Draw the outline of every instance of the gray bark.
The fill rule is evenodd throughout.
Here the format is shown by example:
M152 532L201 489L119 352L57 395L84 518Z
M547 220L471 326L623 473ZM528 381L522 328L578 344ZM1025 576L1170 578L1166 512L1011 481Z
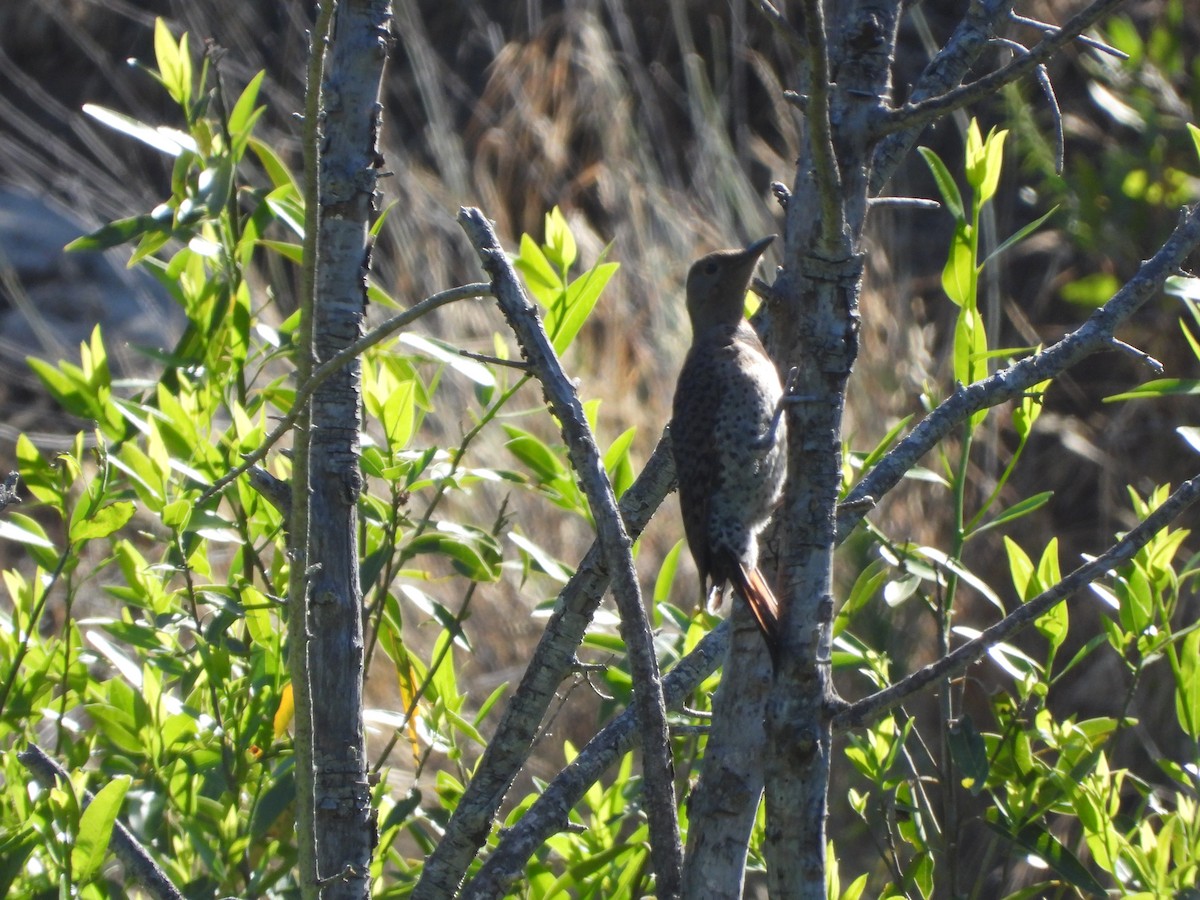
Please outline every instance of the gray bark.
M356 503L363 484L359 464L361 416L360 366L356 360L341 368L318 387L311 400L309 444L309 513L307 627L313 749L316 876L324 898L369 897L371 855L376 839L362 724L363 645L361 588L358 581ZM344 0L338 5L322 88L325 138L321 153L316 287L313 314L313 348L317 363L330 358L359 338L365 319L370 220L374 212L379 118L379 90L386 57L391 14L390 3L377 0Z
M733 633L721 680L713 699L711 724L699 778L688 804L688 840L684 872L684 896L688 898L713 897L741 897L749 835L753 827L763 787L765 739L764 707L771 684L771 663L760 630L745 605L734 600L731 617Z

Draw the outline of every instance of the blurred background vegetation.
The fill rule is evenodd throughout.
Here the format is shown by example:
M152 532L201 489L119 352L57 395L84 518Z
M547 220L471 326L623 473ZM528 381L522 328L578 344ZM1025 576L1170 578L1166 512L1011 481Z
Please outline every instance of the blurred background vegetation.
M686 266L702 252L779 230L769 183L791 180L802 126L780 92L795 85L781 45L747 0L397 2L394 48L385 80L383 204L395 203L372 259L383 286L406 305L454 284L478 280L477 260L453 220L460 204L480 205L513 249L523 231L540 238L544 213L557 204L572 226L586 267L605 253L622 266L565 362L586 399L599 399L602 439L636 426L634 459L644 460L666 423L674 378L689 338L680 293ZM309 3L266 0L30 0L0 6L0 260L1 462L8 468L17 429L69 435L82 426L55 410L23 363L25 355L73 356L79 319L104 321L109 344L150 342L149 321L169 346L175 321L145 283L121 280L115 293L136 299L134 312L80 299L98 275L44 259L25 261L23 242L41 221L74 222L78 233L157 204L169 189L169 161L95 125L79 109L93 102L167 125L175 112L133 59L151 60L154 17L219 47L220 72L234 95L261 68L268 111L257 131L296 169ZM971 114L1012 131L990 233L993 244L1057 205L1049 224L1013 251L986 288L991 346L1026 347L1055 340L1111 294L1166 237L1182 204L1200 197L1195 156L1183 123L1200 119L1200 22L1181 0L1131 0L1099 35L1130 55L1124 63L1074 47L1050 65L1065 139L1065 171L1054 171L1056 116L1035 82L1008 89ZM1059 534L1065 567L1131 524L1125 487L1177 482L1195 471L1195 460L1172 430L1200 419L1200 405L1187 397L1114 407L1101 400L1151 377L1133 357L1107 353L1079 366L1053 391L1018 475L1006 489L1013 499L1053 489L1049 515L1023 527L1028 548ZM879 210L870 223L862 353L851 384L846 437L852 449L868 449L901 418L948 392L953 314L939 283L952 223L947 213ZM541 625L529 612L538 599L513 578L489 589L467 625L476 651L464 672L484 699L498 683L516 678ZM894 91L898 101L956 23L965 3L914 2L903 20ZM1178 329L1179 304L1168 296L1147 306L1121 338L1164 362L1168 375L1195 377L1194 360ZM936 544L938 493L909 481L873 515L897 538ZM457 304L424 323L432 336L490 354L501 320L487 305ZM915 610L898 609L872 626L902 667L926 662L931 650ZM641 541L639 567L649 582L681 533L672 499ZM540 518L553 531L535 536L560 559L574 564L590 541L585 521ZM261 277L263 314L284 317L294 305L285 289L296 274L269 259ZM928 170L915 156L900 169L887 193L936 197ZM448 383L425 427L456 438L467 426ZM966 116L942 124L921 139L948 161L960 159ZM1082 713L1108 693L1090 668L1085 685L1065 683L1054 701ZM1007 566L997 538L971 544L970 567L1001 580ZM977 489L986 494L1013 444L1002 429L990 435L995 466L978 472ZM1063 22L1080 3L1034 0L1021 13L1048 22ZM476 520L489 521L506 496L499 491L477 494ZM695 573L681 570L675 602L690 603ZM500 443L474 451L490 465L506 464ZM578 742L592 732L592 722L555 727ZM979 66L988 69L1010 51L997 45ZM1031 46L1037 32L1016 26L1010 36ZM853 541L845 549L848 571L860 568ZM1145 688L1143 718L1154 716L1153 690ZM1130 755L1154 752L1131 736ZM1160 703L1164 722L1172 719L1169 696ZM128 372L146 364L128 352Z

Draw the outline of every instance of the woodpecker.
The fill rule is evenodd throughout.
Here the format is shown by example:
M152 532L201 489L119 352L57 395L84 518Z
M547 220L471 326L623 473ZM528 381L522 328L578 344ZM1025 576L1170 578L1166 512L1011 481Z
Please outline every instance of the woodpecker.
M759 338L743 316L745 297L755 266L774 236L769 236L738 250L723 250L708 254L691 265L686 284L686 304L694 335L676 386L670 430L685 533L710 605L720 601L727 584L750 607L774 659L779 648L779 607L758 566L758 537L781 499L786 477L786 423L781 416L784 394L778 372Z

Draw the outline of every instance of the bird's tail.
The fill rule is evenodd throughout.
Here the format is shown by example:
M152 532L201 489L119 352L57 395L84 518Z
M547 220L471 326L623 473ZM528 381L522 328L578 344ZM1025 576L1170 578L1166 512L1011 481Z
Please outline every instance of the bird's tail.
M757 567L747 567L739 562L733 569L731 581L735 592L746 602L761 631L773 661L777 663L780 646L780 612L776 598Z

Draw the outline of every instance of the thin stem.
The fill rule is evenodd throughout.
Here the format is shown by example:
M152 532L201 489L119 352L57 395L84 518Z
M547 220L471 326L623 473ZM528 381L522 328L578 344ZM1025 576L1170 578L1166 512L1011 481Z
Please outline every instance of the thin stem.
M303 389L309 386L314 363L313 316L316 292L320 203L319 199L322 99L321 95L326 47L336 6L335 0L319 0L309 56L303 134L305 225L302 286L295 366L300 386L287 426L281 425L272 436L277 441L294 422L297 426L293 441L292 500L289 528L288 635L288 659L295 713L296 824L299 886L303 900L319 900L315 823L315 801L311 702L308 663L308 623L307 614L309 527L309 479L310 409L308 402L315 385L302 397ZM264 457L274 440L269 439L252 465ZM205 494L212 496L225 486L219 482ZM223 480L226 485L238 476L231 471Z

